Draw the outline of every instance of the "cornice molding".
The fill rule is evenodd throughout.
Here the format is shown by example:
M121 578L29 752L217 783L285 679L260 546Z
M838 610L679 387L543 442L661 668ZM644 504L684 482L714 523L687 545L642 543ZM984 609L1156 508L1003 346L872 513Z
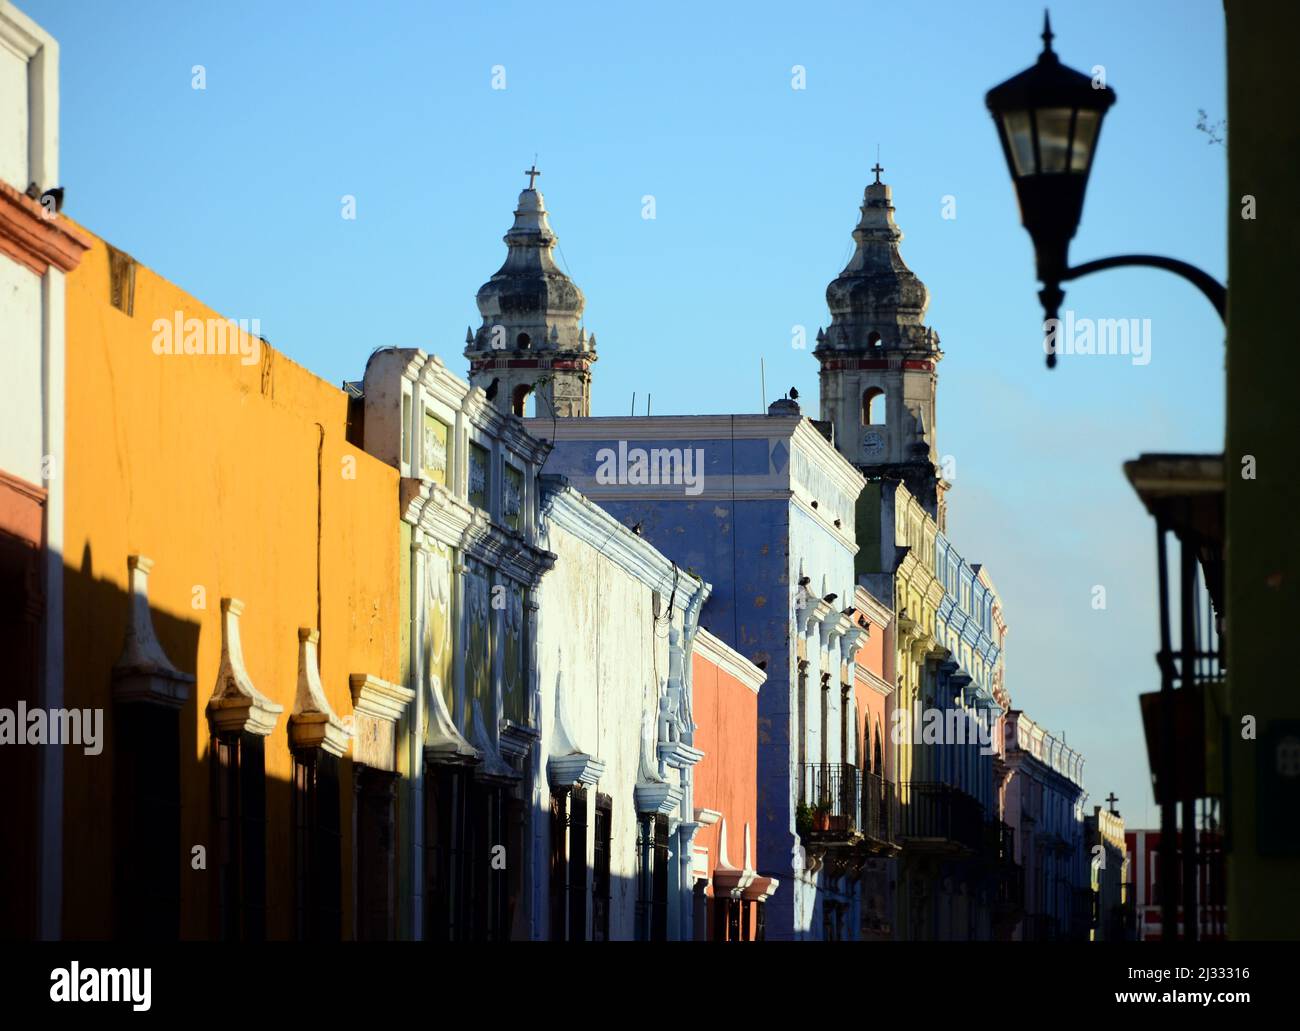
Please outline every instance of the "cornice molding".
M352 695L352 762L378 770L395 771L398 724L415 698L413 690L365 673L352 673L346 680Z
M670 588L675 575L683 590L692 583L697 591L705 583L677 566L650 544L562 478L543 476L540 480L542 495L542 519L548 535L552 526L558 526L577 539L588 544L619 565L625 571L652 589Z
M877 599L868 589L860 585L855 585L854 598L854 606L875 626L883 630L888 628L894 617L893 608Z
M74 270L93 245L93 239L62 216L48 217L47 210L38 200L28 197L6 182L0 181L0 251L38 276L44 276L50 267L65 273Z
M473 385L450 370L440 357L417 348L396 348L396 352L407 361L401 372L402 378L412 384L419 384L436 400L465 417L472 429L483 435L494 438L504 444L509 451L534 464L541 464L551 449L552 444L529 433L523 420L512 414L503 412L487 399L485 391L481 387Z
M413 477L402 477L399 486L399 503L402 519L448 545L458 548L462 537L473 519L475 510L468 503L461 500L447 487L429 480Z
M884 697L891 695L896 689L895 685L891 684L879 675L863 666L859 666L858 670L861 677L866 680L869 687L877 693Z
M353 699L354 713L393 723L397 722L404 716L409 705L416 697L417 692L366 673L354 673L349 676L350 691Z
M816 456L822 469L830 475L835 486L843 491L854 502L865 486L866 480L862 473L824 437L808 417L801 417L791 436L792 441L811 456Z
M0 45L10 49L16 56L29 61L43 49L47 47L57 51L57 42L38 24L10 3L0 4Z
M531 432L549 439L599 442L615 440L639 441L650 440L747 439L791 439L797 428L797 419L754 414L737 415L627 416L592 416L552 419L548 417L532 417L523 421Z
M445 486L421 478L401 477L399 502L402 519L440 543L456 549L462 561L473 560L493 569L523 584L535 585L545 573L554 566L557 556L530 543L524 534L493 522L487 514L459 499Z
M757 695L768 674L734 649L708 631L701 628L694 635L694 653L728 675L739 681Z
M833 520L819 508L814 509L809 502L796 491L788 491L789 501L794 507L819 524L822 529L840 542L851 555L856 555L860 548L854 537L852 525L845 527L841 519L841 527L836 527ZM741 492L725 492L719 492L720 497L740 499ZM692 496L691 500L699 500L699 496Z

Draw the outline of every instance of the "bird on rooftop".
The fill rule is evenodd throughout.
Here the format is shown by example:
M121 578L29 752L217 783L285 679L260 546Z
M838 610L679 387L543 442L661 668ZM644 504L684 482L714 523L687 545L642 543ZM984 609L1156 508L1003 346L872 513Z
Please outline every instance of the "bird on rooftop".
M494 400L497 394L499 386L499 377L495 377L485 390L485 395L488 401Z

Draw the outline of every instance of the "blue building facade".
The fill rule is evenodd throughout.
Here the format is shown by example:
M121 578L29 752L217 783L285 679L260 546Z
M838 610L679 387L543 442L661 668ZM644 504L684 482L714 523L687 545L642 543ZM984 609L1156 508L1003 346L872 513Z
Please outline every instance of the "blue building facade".
M779 401L765 415L528 419L529 432L554 443L545 472L562 476L683 568L712 585L699 623L768 673L759 695L757 868L782 880L782 892L767 905L766 936L772 940L855 936L860 925L859 870L814 844L806 816L817 799L827 800L828 835L856 828L858 775L848 769L859 759L851 694L842 689L866 629L854 612L854 510L864 479L831 445L823 428L803 417L794 401Z

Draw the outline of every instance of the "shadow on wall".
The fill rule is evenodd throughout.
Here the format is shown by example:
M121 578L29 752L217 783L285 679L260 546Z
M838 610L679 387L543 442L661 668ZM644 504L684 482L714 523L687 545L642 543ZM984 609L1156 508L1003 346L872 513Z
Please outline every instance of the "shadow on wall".
M406 782L345 758L297 753L292 781L268 775L265 749L288 749L285 712L266 739L245 733L213 743L199 701L210 695L216 670L197 669L200 621L149 607L154 632L172 666L199 679L179 706L115 699L113 669L123 651L132 609L130 592L97 573L95 557L87 546L77 566L64 566L64 711L81 710L71 743L0 745L0 817L7 832L0 853L0 939L29 940L38 937L42 843L51 839L40 818L39 789L44 769L61 766L62 802L50 869L62 871L61 932L63 940L366 940L398 938L398 912L410 902L409 885L398 880ZM425 937L467 940L501 935L485 927L479 903L485 890L500 899L500 927L527 936L526 884L532 870L523 820L531 803L493 794L469 775L455 818L469 845L460 880L438 880L438 858L453 854L434 833L426 840ZM582 939L656 937L675 922L680 901L662 876L599 875L582 848L582 863L556 865L543 856L539 926L562 905L567 933ZM28 556L0 543L0 627L11 662L0 685L0 709L26 712L25 732L42 705L39 656L41 627ZM702 933L712 935L713 903L699 896L692 905ZM439 827L435 776L426 781L426 828ZM494 841L506 845L504 873L489 875ZM434 901L440 887L460 902L445 907L444 925ZM545 822L552 815L543 808L528 815Z
M61 938L74 940L277 939L334 939L354 936L353 904L392 898L394 835L377 826L358 856L353 854L353 766L350 759L300 752L293 764L295 783L266 774L264 748L286 748L286 711L266 740L246 733L212 742L197 697L208 698L217 671L203 668L180 706L115 699L113 670L126 642L131 597L121 586L98 576L89 546L77 566L64 565L64 712L80 714L53 718L42 707L40 648L41 595L0 540L0 626L16 662L0 683L0 708L11 721L24 711L22 737L36 737L39 723L45 743L0 744L0 818L8 832L0 857L0 939L27 940L38 937L42 849L50 847L47 869L62 871ZM154 633L174 668L188 674L197 668L200 623L150 607ZM40 784L53 768L63 784L59 834L52 835L40 817ZM395 926L395 908L378 903L355 931L360 936L390 937ZM378 789L380 819L392 812L392 774ZM55 723L67 743L51 744ZM357 786L357 798L367 801L367 785ZM29 612L26 622L9 618L16 612ZM364 879L353 885L354 868Z

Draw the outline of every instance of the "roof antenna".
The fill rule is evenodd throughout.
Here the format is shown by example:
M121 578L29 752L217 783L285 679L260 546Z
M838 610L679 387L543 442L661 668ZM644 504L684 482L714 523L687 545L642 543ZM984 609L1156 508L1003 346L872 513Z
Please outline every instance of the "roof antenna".
M635 412L636 392L634 391L632 395L632 399L631 410L630 415L635 416Z
M767 408L766 402L765 379L765 365L764 358L760 356L760 371L761 393L761 402L760 413L766 412Z

